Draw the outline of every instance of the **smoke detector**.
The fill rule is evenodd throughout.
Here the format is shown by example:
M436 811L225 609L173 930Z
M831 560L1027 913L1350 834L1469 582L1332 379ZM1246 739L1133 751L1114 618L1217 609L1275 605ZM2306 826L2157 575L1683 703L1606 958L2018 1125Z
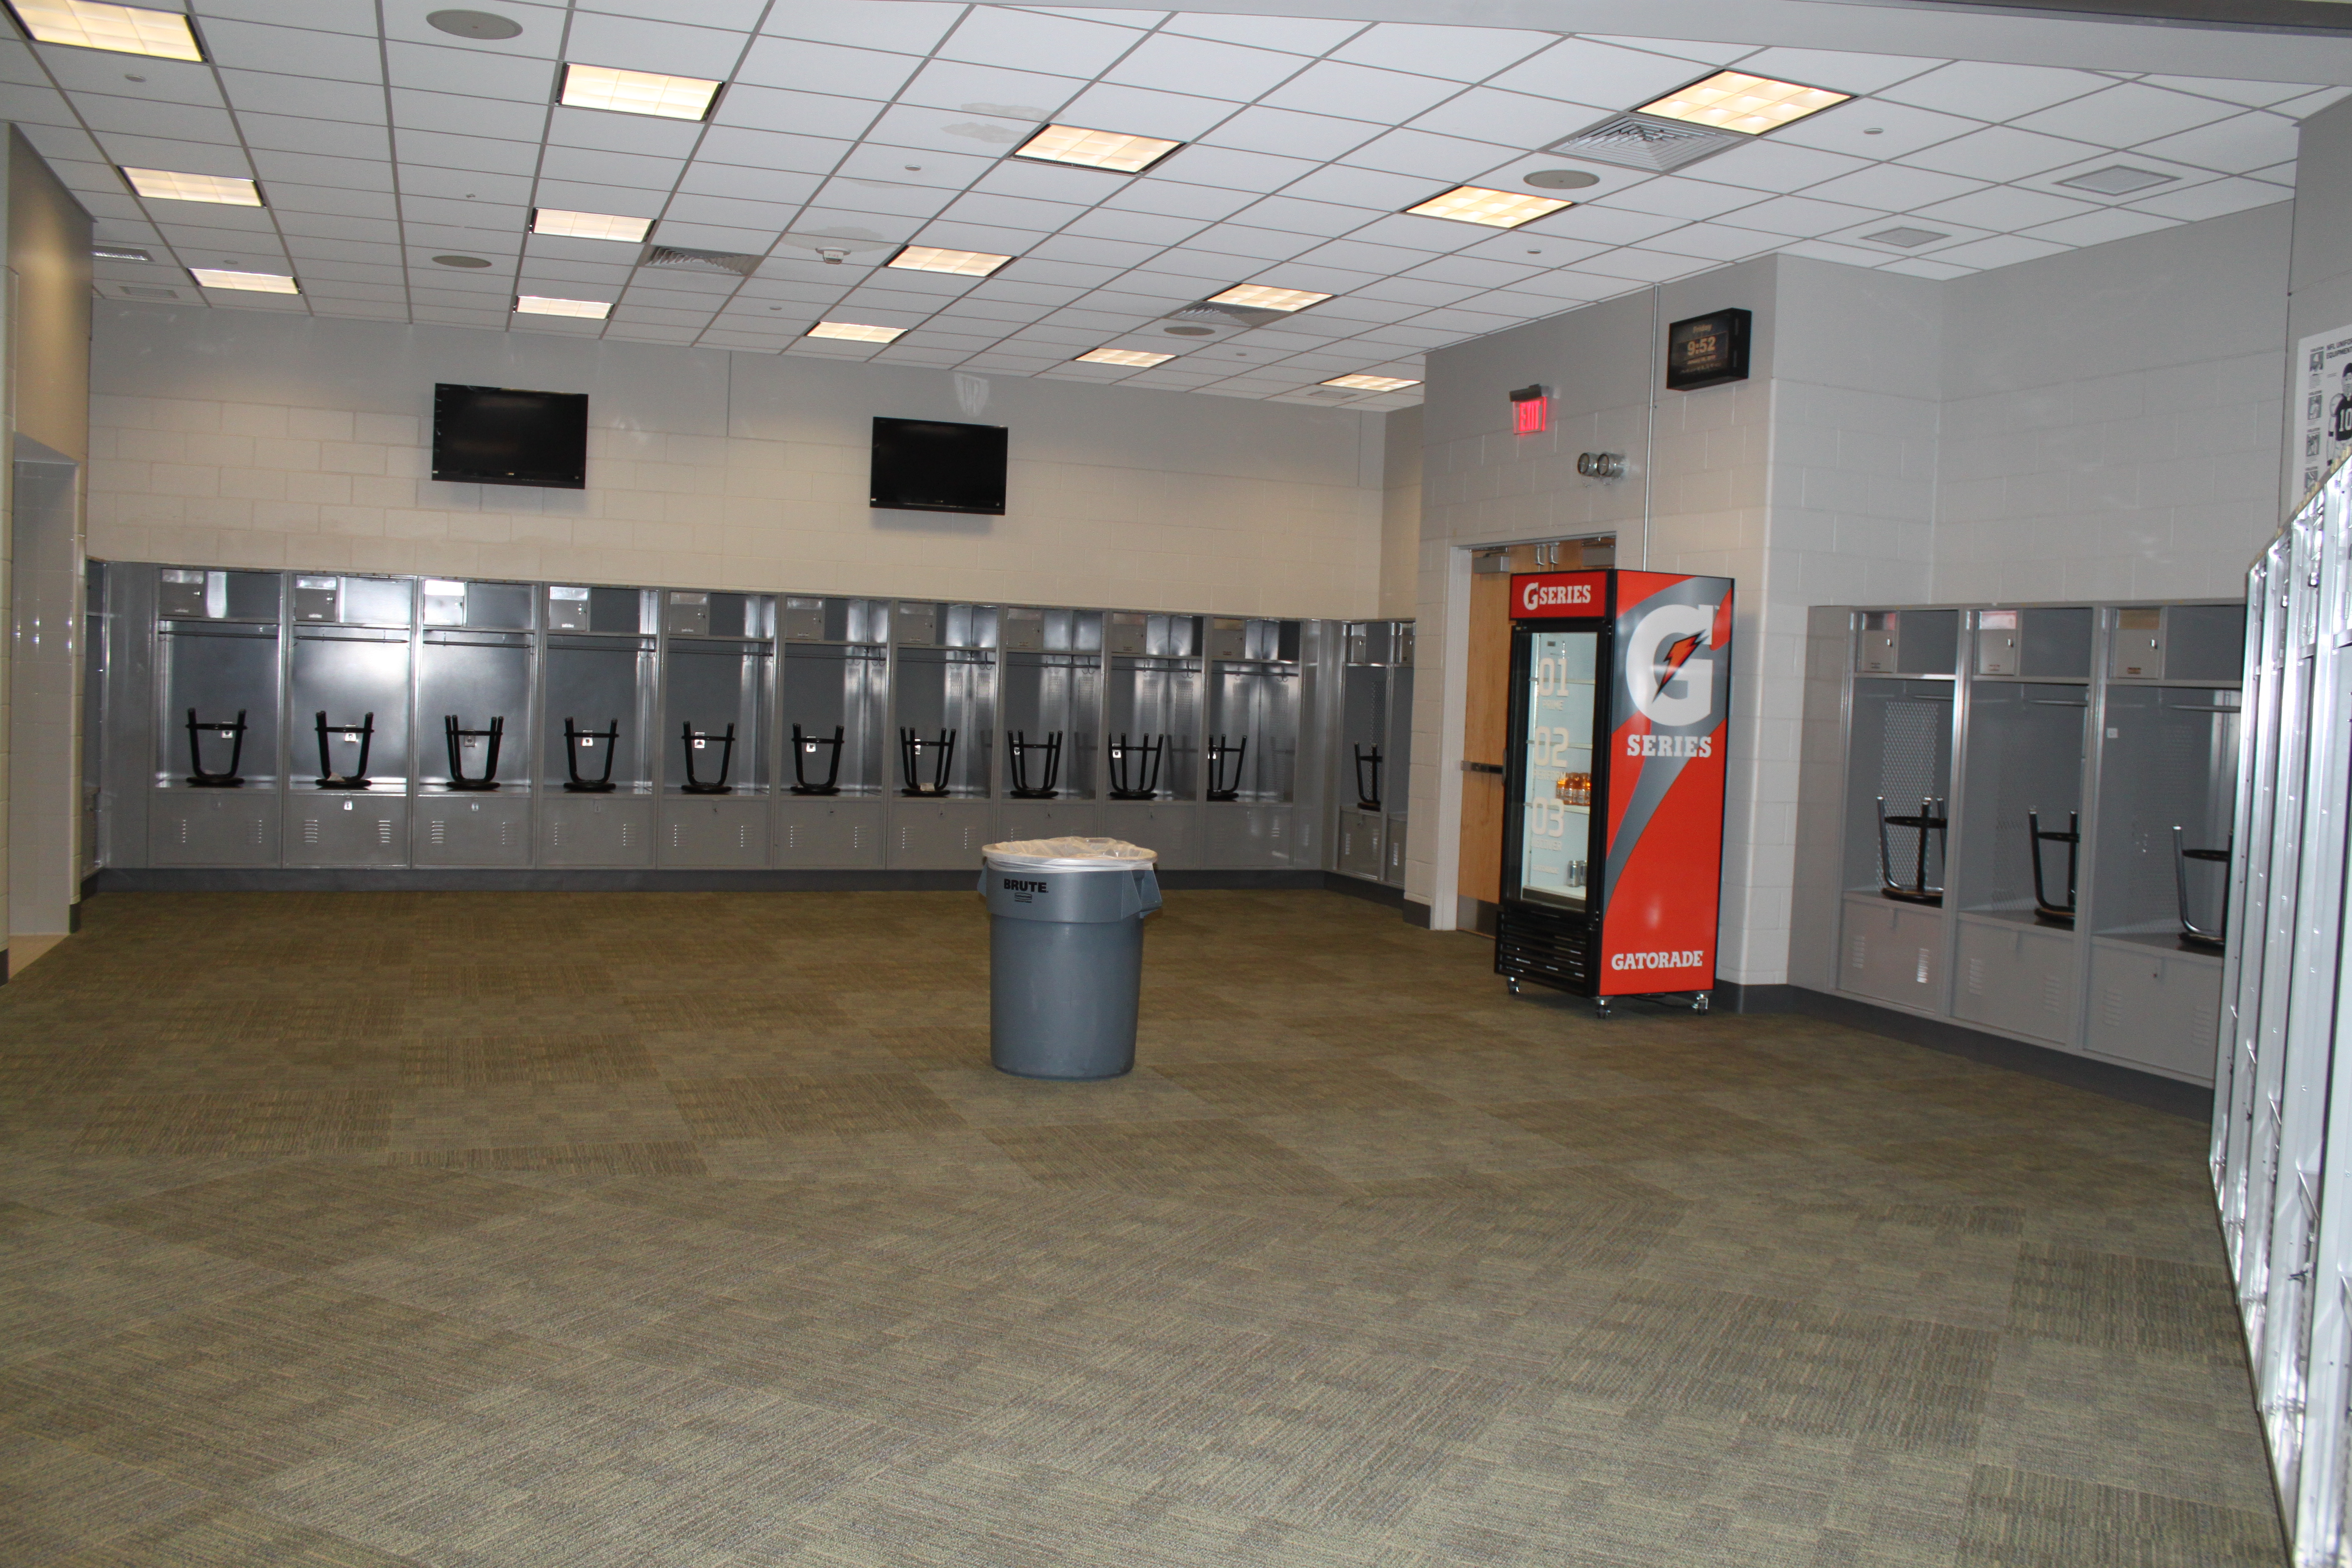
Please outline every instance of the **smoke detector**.
M1655 173L1670 172L1754 139L1748 135L1634 113L1615 114L1543 150L1588 161Z

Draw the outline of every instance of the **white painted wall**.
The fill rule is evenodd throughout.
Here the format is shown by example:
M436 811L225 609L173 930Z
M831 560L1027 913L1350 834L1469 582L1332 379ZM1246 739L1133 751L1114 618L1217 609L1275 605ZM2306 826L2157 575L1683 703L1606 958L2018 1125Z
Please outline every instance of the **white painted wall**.
M1384 475L1381 414L1012 378L985 381L985 405L964 410L950 373L572 338L100 302L94 357L90 551L96 557L199 564L465 575L1361 618L1379 611ZM588 392L592 399L589 489L574 492L437 483L427 478L431 386L439 381ZM1008 515L996 519L874 511L865 504L870 418L877 415L1001 422L1013 431Z
M2030 601L2236 596L2247 561L2276 528L2283 504L2281 466L2289 257L2296 204L2277 204L1944 283L1946 362L1939 502L1931 597L1946 601ZM2310 331L2352 321L2339 307L2336 320L2312 322Z

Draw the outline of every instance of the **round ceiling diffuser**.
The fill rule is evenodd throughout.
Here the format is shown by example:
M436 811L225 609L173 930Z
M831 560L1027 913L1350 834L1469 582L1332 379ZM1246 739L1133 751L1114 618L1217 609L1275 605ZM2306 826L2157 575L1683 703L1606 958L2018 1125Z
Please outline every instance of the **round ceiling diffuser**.
M463 37L483 40L501 40L515 37L523 30L520 24L508 17L485 12L464 9L446 9L431 13L425 17L430 26L446 33Z
M1566 169L1549 169L1529 173L1522 177L1524 184L1544 189L1577 189L1589 187L1599 183L1600 176L1588 171Z
M492 262L485 258L461 255L442 255L433 257L432 260L436 264L450 268L474 269L487 268L492 266Z

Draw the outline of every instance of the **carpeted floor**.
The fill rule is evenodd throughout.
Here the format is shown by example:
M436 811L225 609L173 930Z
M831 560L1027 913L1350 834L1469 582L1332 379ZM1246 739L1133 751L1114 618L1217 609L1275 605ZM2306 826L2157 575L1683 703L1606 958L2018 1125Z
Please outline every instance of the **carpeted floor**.
M2283 1560L2202 1175L2202 1125L1807 1019L1620 1014L1505 994L1478 938L1413 931L1389 910L1326 893L1186 893L1150 926L1140 1070L1096 1086L1015 1081L987 1066L984 918L971 895L107 895L88 906L86 931L0 992L0 1561L16 1567L226 1564L948 1568L1413 1568L1495 1563L1570 1568L2219 1568Z

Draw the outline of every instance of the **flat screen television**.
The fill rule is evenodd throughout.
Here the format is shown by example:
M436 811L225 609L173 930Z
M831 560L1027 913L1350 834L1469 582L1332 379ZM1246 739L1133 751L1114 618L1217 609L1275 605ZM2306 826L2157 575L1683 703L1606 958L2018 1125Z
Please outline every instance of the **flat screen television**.
M436 384L431 476L435 480L584 489L588 395L446 384Z
M869 504L876 509L1003 515L1006 508L1007 429L995 426L877 417L873 422Z

